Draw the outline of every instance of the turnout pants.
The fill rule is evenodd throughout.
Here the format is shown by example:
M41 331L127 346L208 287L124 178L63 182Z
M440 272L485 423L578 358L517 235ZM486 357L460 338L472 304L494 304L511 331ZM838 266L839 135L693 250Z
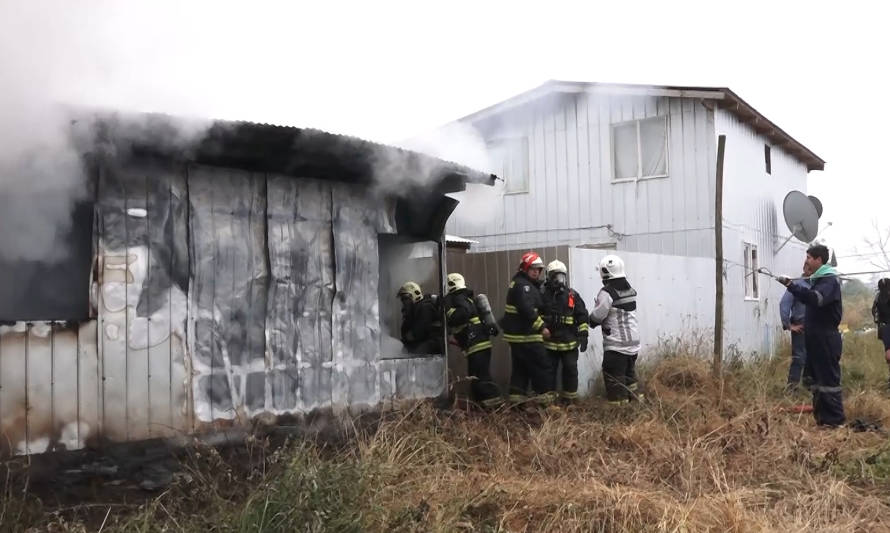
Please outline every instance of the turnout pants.
M607 398L610 403L624 403L637 398L636 393L638 386L635 370L635 365L637 358L637 354L629 355L613 351L604 351L602 369Z
M805 336L807 357L806 366L813 380L812 393L813 414L818 425L839 425L845 422L844 410L842 400L840 361L842 349L842 340L839 331L831 331L825 332L806 329Z
M538 401L545 403L551 402L555 388L555 374L552 368L552 364L542 343L538 342L528 343L510 343L512 369L511 374L509 399L514 402L520 402L527 399L529 384Z
M467 373L469 377L473 378L470 385L472 396L475 401L486 407L493 407L501 403L500 390L490 374L491 348L473 353L467 356Z
M555 386L560 364L562 365L561 373L562 389L559 394L561 398L568 400L575 400L578 396L578 363L579 353L577 348L570 350L559 351L553 350L546 350L551 361L551 369L553 373L552 381Z

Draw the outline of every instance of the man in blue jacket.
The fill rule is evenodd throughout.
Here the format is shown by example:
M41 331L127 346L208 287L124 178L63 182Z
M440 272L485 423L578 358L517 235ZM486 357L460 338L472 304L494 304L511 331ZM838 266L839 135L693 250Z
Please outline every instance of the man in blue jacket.
M796 297L787 289L780 301L780 314L783 330L791 331L791 361L787 380L786 391L791 392L799 386L802 377L805 386L809 386L811 380L805 366L806 360L806 350L804 330L805 312L805 303ZM795 280L793 284L809 287L806 278L813 274L805 264L803 272L803 279Z
M829 259L829 250L823 245L814 245L807 250L806 264L813 272L809 279L810 287L793 284L789 278L779 276L778 281L787 287L794 297L804 302L806 308L805 312L804 331L807 357L806 366L813 380L812 391L813 412L817 425L829 427L841 427L845 421L842 399L840 361L842 350L842 339L838 328L843 312L840 280L835 269L827 264Z

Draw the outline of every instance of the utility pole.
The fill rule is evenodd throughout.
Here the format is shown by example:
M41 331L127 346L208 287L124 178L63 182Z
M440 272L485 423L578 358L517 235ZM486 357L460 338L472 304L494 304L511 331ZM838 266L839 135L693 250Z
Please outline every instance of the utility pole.
M722 230L723 220L723 172L726 135L719 135L718 142L716 177L715 207L715 312L713 366L713 373L715 377L720 377L722 370L723 344L724 299L723 270L724 261L723 252L723 234Z

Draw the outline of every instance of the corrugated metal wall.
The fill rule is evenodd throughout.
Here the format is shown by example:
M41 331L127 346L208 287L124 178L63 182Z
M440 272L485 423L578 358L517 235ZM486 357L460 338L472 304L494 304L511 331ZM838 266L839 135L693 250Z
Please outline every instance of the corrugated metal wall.
M638 312L642 342L641 358L645 358L670 343L698 347L702 354L711 350L714 310L713 259L624 252L620 255L625 261L629 279L639 293ZM448 271L463 273L473 291L488 294L496 317L502 316L506 289L524 250L467 254L448 254ZM557 258L567 264L571 283L591 309L602 284L598 272L599 261L611 251L571 248L562 246L537 249L547 263ZM585 395L591 393L599 378L602 359L602 339L600 330L594 328L587 351L579 357L579 392ZM507 386L510 372L509 346L500 337L493 343L492 374L501 386ZM449 360L449 369L459 384L457 391L467 395L468 389L461 379L467 375L462 353L452 347ZM729 323L725 337L737 343L745 331L734 329L735 324Z
M528 193L502 194L495 199L500 205L482 213L468 205L467 209L457 208L448 225L448 232L479 241L473 250L482 251L515 249L540 246L598 244L617 241L618 250L697 256L712 255L716 150L713 113L696 100L687 98L593 95L566 95L555 105L542 105L512 112L501 118L497 128L486 130L486 141L524 136L529 138L530 176ZM667 116L669 177L626 183L612 183L611 124L655 116Z
M775 250L789 234L782 212L782 204L785 196L791 189L806 192L808 172L805 165L776 146L771 147L771 174L766 173L764 146L768 141L728 112L718 109L715 113L716 133L727 135L724 177L724 255L727 261L725 284L725 312L732 329L739 332L737 341L727 340L727 346L746 352L756 351L772 353L782 332L778 306L785 289L772 279L758 275L760 293L758 299L745 299L745 276L756 275L744 270L744 246L745 242L757 245L760 266L768 268L773 272L800 275L807 246L793 238L777 255Z
M519 265L522 256L528 249L520 250L469 254L451 251L447 254L447 268L449 273L463 273L469 288L477 294L483 293L488 296L495 318L499 320L503 315L506 293L509 284ZM501 387L506 387L510 376L510 358L507 344L496 339L492 353L492 374ZM467 382L460 380L466 376L466 363L460 350L451 345L449 349L449 368L451 375L459 380L456 390L463 394L467 394L469 389ZM565 262L569 260L568 248L564 246L554 246L534 249L546 263L558 259Z
M445 388L445 357L381 360L378 288L378 234L395 232L389 202L369 199L368 190L337 183L195 166L185 167L142 162L121 168L103 168L98 178L96 213L97 256L92 300L96 319L77 325L21 322L0 328L0 455L77 448L106 441L121 442L182 435L229 426L246 426L252 419L371 408L400 399L436 396Z

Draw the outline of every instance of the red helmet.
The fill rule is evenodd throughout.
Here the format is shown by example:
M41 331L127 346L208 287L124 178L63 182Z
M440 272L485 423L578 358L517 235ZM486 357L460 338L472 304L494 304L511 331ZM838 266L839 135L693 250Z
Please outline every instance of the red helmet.
M528 272L530 268L535 267L544 268L544 264L541 258L536 252L532 251L525 253L522 257L519 269L524 272Z

